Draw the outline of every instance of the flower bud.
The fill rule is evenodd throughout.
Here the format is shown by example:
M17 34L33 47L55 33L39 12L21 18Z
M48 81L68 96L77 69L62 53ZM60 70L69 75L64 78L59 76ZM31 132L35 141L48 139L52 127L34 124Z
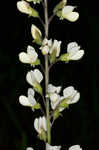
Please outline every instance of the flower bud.
M17 3L17 7L20 12L27 14L34 17L39 17L39 15L37 11L33 8L31 7L29 3L23 0L22 1L18 1Z
M32 24L31 28L31 32L33 39L34 37L34 42L39 45L41 45L42 41L42 34L40 30L33 24Z

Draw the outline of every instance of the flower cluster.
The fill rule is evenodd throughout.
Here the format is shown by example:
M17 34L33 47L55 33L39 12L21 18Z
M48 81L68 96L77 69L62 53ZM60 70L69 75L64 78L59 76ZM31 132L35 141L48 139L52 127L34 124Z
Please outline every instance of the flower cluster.
M68 43L66 50L66 52L62 54L61 45L62 45L62 41L54 39L48 39L48 35L43 36L42 32L36 25L32 24L31 27L31 35L33 39L33 41L32 42L38 45L38 49L33 47L32 45L28 45L26 49L26 50L23 51L19 53L19 60L23 63L29 64L29 65L34 68L27 72L26 76L26 80L31 87L31 88L28 89L27 96L22 95L19 97L19 101L21 105L29 107L34 111L40 109L43 114L37 118L34 119L34 127L38 134L38 137L45 142L46 142L46 150L60 150L62 146L54 146L50 145L49 139L50 135L47 135L50 133L50 129L52 126L54 121L60 116L62 111L67 108L69 108L69 105L73 104L78 102L80 98L80 94L73 86L69 86L62 90L62 86L55 86L49 82L48 77L49 79L49 72L51 67L57 62L63 62L68 63L73 60L78 60L82 58L84 54L84 50L76 43L78 42L72 42ZM22 0L17 2L17 7L19 11L30 16L37 18L40 20L45 30L47 30L49 24L51 20L46 15L47 7L45 3L48 2L45 0L43 3L43 0ZM67 0L61 0L55 7L53 11L53 14L51 18L56 15L57 16L61 19L67 19L68 21L75 22L79 17L79 13L74 11L75 7L76 6L73 6L67 5ZM41 1L44 6L45 12L45 25L39 14L37 10L31 7L31 3L35 4L39 4ZM45 58L45 69L42 63L42 62L39 58L39 54L36 52L39 51ZM74 145L69 148L69 150L82 150L79 145ZM41 84L42 80L45 79L45 85L46 91L44 94L44 90ZM42 105L42 103L41 105L39 99L42 99L45 107L44 111ZM42 70L43 68L44 76L40 69L36 68L40 66ZM36 97L36 91L39 95L40 97L38 100ZM27 150L33 150L33 148L29 147L28 146Z

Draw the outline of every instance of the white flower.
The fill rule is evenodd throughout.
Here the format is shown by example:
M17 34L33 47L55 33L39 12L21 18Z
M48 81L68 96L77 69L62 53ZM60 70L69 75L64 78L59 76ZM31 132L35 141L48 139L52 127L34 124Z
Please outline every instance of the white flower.
M57 86L53 86L52 84L49 84L48 87L48 91L51 103L51 106L53 110L54 110L59 103L60 101L60 95L59 95L61 88L61 86L55 87Z
M38 58L38 55L35 50L32 46L28 46L27 49L27 53L23 52L22 51L19 55L19 59L22 63L26 63L31 64L35 63Z
M34 127L39 134L43 133L42 132L42 130L47 131L46 119L43 115L43 117L36 118L34 121Z
M47 142L46 145L46 149L49 150L60 150L61 148L61 146L55 146L49 145Z
M56 86L58 87L51 85L53 84L49 84L48 87L48 93L60 93L61 89L61 86Z
M31 147L27 147L26 150L35 150Z
M82 150L82 147L81 149L79 145L75 145L73 146L72 146L68 149L71 150Z
M50 98L51 104L52 109L54 110L59 103L60 101L60 95L55 93L51 93L53 94L50 94Z
M58 57L60 53L60 47L62 42L60 41L54 40L53 44L49 52L51 55L54 51L56 53L56 57Z
M26 76L26 79L29 84L35 87L36 83L41 83L42 79L43 81L43 76L41 72L37 69L32 70L34 71L29 71Z
M76 90L75 91L74 87L70 86L66 88L63 90L63 96L64 100L65 98L69 98L68 99L66 103L68 104L72 104L78 102L80 97L80 93Z
M79 17L79 13L77 12L73 12L73 11L75 7L74 6L70 6L69 5L65 6L62 10L62 17L72 22L75 22Z
M29 3L23 0L22 1L18 1L17 3L17 7L20 12L31 15L32 13L32 9Z
M80 46L77 46L79 45L75 42L70 42L72 43L69 43L67 47L68 59L71 60L77 60L81 59L84 54L84 50L80 50Z
M45 38L42 43L42 46L40 48L42 51L43 56L44 55L48 54L50 49L52 45L52 39L49 40Z
M29 88L28 91L28 97L27 97L23 95L22 94L19 98L19 101L21 105L26 106L32 107L37 103L34 97L35 93L35 91L31 88Z

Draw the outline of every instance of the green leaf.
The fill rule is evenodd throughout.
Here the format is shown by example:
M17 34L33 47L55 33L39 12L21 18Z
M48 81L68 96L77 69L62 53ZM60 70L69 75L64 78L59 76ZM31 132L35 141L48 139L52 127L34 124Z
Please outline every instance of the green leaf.
M67 53L63 54L62 54L59 59L61 61L63 61L67 63L68 62L69 62L68 56L70 55Z

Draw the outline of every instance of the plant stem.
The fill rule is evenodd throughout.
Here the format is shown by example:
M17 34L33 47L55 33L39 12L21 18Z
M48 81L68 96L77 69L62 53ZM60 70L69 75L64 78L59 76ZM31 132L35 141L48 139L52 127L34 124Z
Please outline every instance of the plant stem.
M46 115L47 119L46 117L47 121L47 141L50 145L51 141L51 129L50 122L49 107L49 99L46 95ZM44 6L45 20L45 37L48 38L48 31L49 27L48 16L48 1L46 0L44 0ZM48 67L49 69L48 62L48 55L45 55L45 84L46 92L45 90L47 96L48 94L48 90L49 76L49 71Z

